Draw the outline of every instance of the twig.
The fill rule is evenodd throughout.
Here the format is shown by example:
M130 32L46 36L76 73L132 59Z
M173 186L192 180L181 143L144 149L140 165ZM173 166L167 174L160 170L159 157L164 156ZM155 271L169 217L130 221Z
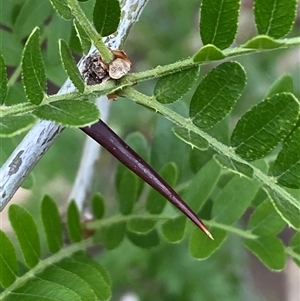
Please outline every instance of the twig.
M65 128L49 121L41 120L31 129L4 164L0 170L0 211L3 210L19 187L24 180L32 170L39 160L48 150L52 144L62 131ZM121 0L120 3L123 13L119 28L116 36L106 38L105 42L110 48L115 49L119 48L124 42L131 28L135 22L137 22L140 15L148 0ZM74 90L74 87L68 79L57 94L62 94L70 92ZM79 70L82 70L83 64L85 57L83 57L78 64ZM91 48L90 53L94 52L96 48Z

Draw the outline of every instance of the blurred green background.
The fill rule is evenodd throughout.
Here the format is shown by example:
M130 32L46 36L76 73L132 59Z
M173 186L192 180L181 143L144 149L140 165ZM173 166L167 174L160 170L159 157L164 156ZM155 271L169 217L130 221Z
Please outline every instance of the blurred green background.
M247 252L237 236L230 235L225 244L215 254L205 261L195 261L188 252L188 240L172 246L162 241L159 246L151 249L140 249L125 240L118 248L112 251L102 251L97 257L110 273L113 280L114 300L121 300L125 292L133 292L139 296L140 300L197 300L250 301L261 300L276 301L287 300L288 287L286 283L288 278L285 273L272 273ZM132 30L125 46L125 50L132 62L133 71L141 71L191 56L202 46L199 34L199 0L180 1L166 0L164 1L149 1L139 21ZM1 0L0 26L1 47L8 66L10 76L19 75L18 67L23 43L35 25L42 26L43 54L49 79L48 90L49 94L55 94L66 77L59 60L57 39L62 38L69 40L79 59L80 53L72 26L67 22L57 17L47 0ZM192 150L171 133L172 124L148 109L137 105L126 99L120 99L112 103L109 125L123 137L136 131L141 132L147 140L151 157L151 164L158 171L165 162L176 161L180 171L179 185L184 184L211 158L212 151L203 152ZM24 203L31 212L38 212L41 199L44 194L49 194L59 203L63 212L77 171L85 137L81 131L74 129L66 129L61 136L37 165L30 180L35 181L31 192L21 189L12 201ZM227 145L230 132L240 116L255 104L263 99L273 82L281 75L288 74L293 77L296 97L300 95L299 49L293 48L235 58L246 68L248 84L241 98L229 117L209 131ZM95 189L103 194L107 203L109 214L115 213L117 205L114 178L117 161L104 151L99 164L99 170L95 183ZM240 16L240 26L234 46L240 45L256 34L252 9L252 1L242 1L242 8ZM23 134L12 139L0 139L1 152L0 159L2 164L21 139ZM26 101L19 77L10 89L9 104L13 104ZM187 115L189 101L194 89L172 107L183 115ZM35 23L26 21L24 5L41 8L34 12ZM150 80L136 88L151 96L155 82ZM202 67L199 80L212 68L217 65L212 63ZM93 1L81 3L87 13L90 15ZM299 36L299 19L289 36ZM2 227L7 228L6 210L1 213ZM288 233L283 233L283 238L287 239ZM224 175L223 182L229 180ZM170 153L170 149L177 151Z

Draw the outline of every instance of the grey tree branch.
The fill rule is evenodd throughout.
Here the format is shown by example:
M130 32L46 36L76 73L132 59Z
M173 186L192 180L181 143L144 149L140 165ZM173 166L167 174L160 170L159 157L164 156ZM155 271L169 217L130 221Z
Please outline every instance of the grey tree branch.
M52 122L40 120L28 133L0 169L0 211L3 210L19 187L24 180L32 170L39 160L48 150L59 135L63 131L64 127L58 125ZM122 11L122 17L116 36L110 36L105 39L105 43L112 49L118 49L124 42L131 28L135 22L137 22L140 15L148 0L120 0L120 3ZM74 90L74 86L68 79L59 91L58 94L68 93ZM83 64L85 57L83 57L78 64L79 70L82 70ZM85 165L89 166L94 166L96 156L95 155L93 160ZM77 187L82 184L81 180L77 178L75 185ZM105 103L108 99L99 99L99 103ZM93 150L94 154L99 152L99 148ZM95 48L91 47L90 53L94 52ZM87 159L89 155L83 154L84 158ZM87 171L83 170L82 171L87 177ZM90 171L90 176L92 176L94 171ZM89 187L82 188L87 191Z

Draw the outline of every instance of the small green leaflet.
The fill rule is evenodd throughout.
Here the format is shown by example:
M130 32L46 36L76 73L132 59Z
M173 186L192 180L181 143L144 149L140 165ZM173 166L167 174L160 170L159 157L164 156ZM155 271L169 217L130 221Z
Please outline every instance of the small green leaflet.
M198 230L200 229L194 229L190 238L189 247L190 252L192 256L196 259L201 260L208 258L211 255L217 250L218 250L225 241L227 237L227 232L221 229L211 227L209 230L212 234L214 238L214 240L212 240L208 237L201 231Z
M260 185L256 182L247 178L243 177L242 178L236 175L233 178L222 190L216 199L213 204L212 212L212 216L216 222L225 224L230 225L237 221L244 213L251 203L255 196Z
M200 31L201 38L204 45L208 44L212 44L216 46L221 49L224 49L230 46L233 42L237 31L238 23L238 19L240 4L240 0L203 0L201 6Z
M32 115L22 115L18 116L7 116L0 118L0 137L8 138L19 134L29 129L36 121L36 117Z
M256 49L274 49L278 48L283 45L284 45L284 41L282 40L276 40L271 37L264 35L258 35L260 36L256 36L249 40L243 45L242 46L243 48Z
M55 0L49 0L52 5L59 15L63 18L67 20L73 19L72 18L72 14L70 9L67 4L67 1Z
M10 222L15 233L17 237L22 253L25 262L27 267L31 268L35 266L39 261L41 256L41 252L40 241L36 223L35 222L32 215L26 210L18 205L14 204L9 207L8 213Z
M160 239L156 229L153 230L145 234L138 234L133 232L127 231L127 238L135 245L142 248L150 248L159 245Z
M41 54L39 35L40 30L36 27L31 34L28 39L26 43L23 51L22 60L22 77L26 95L30 102L37 105L41 103L44 97L46 88L46 75L44 65Z
M125 170L122 174L118 188L119 201L120 207L120 212L125 215L127 215L131 213L136 202L138 195L138 177L134 173L129 170Z
M297 230L300 230L300 218L299 220L300 212L300 204L298 200L294 198L286 192L286 196L279 195L275 190L270 188L271 187L264 187L264 190L267 194L275 209L284 221L291 227L292 227Z
M117 30L119 24L121 12L120 7L119 1L117 0L96 0L96 1L93 12L93 22L96 29L98 33L102 36L107 36L113 33Z
M105 210L105 206L103 196L98 193L96 193L92 198L91 207L92 205L92 211L96 219L101 219L104 215Z
M236 153L243 158L247 160L254 160L262 158L278 145L279 142L283 140L294 127L298 119L300 105L296 98L290 93L280 93L271 96L255 106L249 111L241 117L234 130L231 137L231 144L235 149Z
M48 196L46 195L43 199L41 205L41 215L44 228L46 235L48 246L49 251L52 253L58 252L61 248L63 244L62 231L61 226L61 222L59 212L57 206L53 200Z
M220 60L225 58L225 56L221 50L215 46L210 44L206 44L208 45L205 45L194 55L193 60L194 62L199 63L207 61L215 61Z
M216 186L218 181L221 174L221 169L220 165L215 162L216 161L212 159L204 165L197 173L193 178L188 187L182 192L182 197L189 205L195 212L200 212L199 211L205 203Z
M83 92L85 87L83 79L77 67L76 61L75 60L68 45L64 40L60 39L59 42L59 48L61 60L63 64L65 70L74 85L78 90L79 92Z
M73 21L74 27L75 29L82 48L84 54L87 54L91 46L91 41L89 37L86 33L85 31L78 21L76 19Z
M16 279L16 277L18 274L18 268L16 252L12 243L5 233L0 229L0 240L1 244L0 251L0 265L1 269L0 278L0 285L5 288L9 287Z
M255 20L257 28L259 34L263 34L268 35L274 38L280 38L286 35L291 29L294 23L296 14L297 0L255 0L254 6L254 10Z
M219 165L241 176L246 176L244 177L252 178L253 174L253 170L252 167L243 163L236 161L229 157L223 155L217 154L216 155L215 153L214 158Z
M163 210L166 204L167 200L159 193L155 190L151 189L147 197L146 204L146 210L152 214L160 214ZM175 186L178 180L178 169L177 165L173 162L169 162L164 165L159 172L159 175L168 183L173 187Z
M162 232L166 240L171 243L175 243L179 242L184 238L187 218L184 216L180 215L180 216L168 220L162 224ZM199 229L197 229L200 233Z
M42 119L50 120L62 125L72 127L82 127L90 125L98 121L100 117L99 112L95 104L80 100L63 100L50 103L39 107L32 112L33 114Z
M233 106L239 98L246 84L246 74L242 66L236 62L225 62L215 68L206 75L200 83L193 96L190 105L190 117L195 125L201 128L209 128L211 127L223 119L231 110Z
M279 153L274 164L272 166L270 173L270 175L276 178L278 183L284 186L295 189L300 188L300 130L299 126L290 136L288 136L284 142L282 149Z
M257 235L264 236L277 235L283 228L286 224L284 221L276 211L274 207L268 198L260 204L254 211L251 215L247 225L247 227L252 233Z
M131 218L127 223L127 229L131 232L133 232L139 234L145 234L151 231L154 227L156 223L156 218L152 218L151 216L149 217L141 217Z
M75 202L73 201L72 200L68 207L67 214L67 225L68 235L71 241L73 242L77 242L81 241L83 237L83 233L80 222L80 217L78 209Z
M26 95L30 102L37 105L41 103L44 97L46 88L46 75L44 65L41 54L39 35L40 31L37 26L32 32L29 37L24 47L22 58L22 77Z
M255 240L251 240L249 239L245 240L245 246L258 257L259 260L263 263L270 269L276 271L280 271L284 268L285 264L285 257L284 246L281 240L276 237L268 236L262 236L264 237L259 237Z
M193 148L195 147L196 148L203 151L203 150L207 150L209 146L209 143L203 138L195 133L190 131L185 128L181 127L175 127L172 129L175 135L181 140L188 144Z
M0 105L4 104L5 101L8 93L8 89L7 76L5 64L4 59L2 52L1 50L0 53Z
M33 24L37 27L43 27L47 19L53 15L53 9L49 1L31 0L26 0L20 5L20 9L11 16L13 20L13 32L17 36L19 40L25 39L31 33ZM34 20L34 22L29 22L29 20Z
M154 91L154 94L158 102L165 104L168 104L174 102L180 98L189 91L197 79L199 74L199 66L196 66L189 69L180 71L173 74L168 75L161 78L157 81Z

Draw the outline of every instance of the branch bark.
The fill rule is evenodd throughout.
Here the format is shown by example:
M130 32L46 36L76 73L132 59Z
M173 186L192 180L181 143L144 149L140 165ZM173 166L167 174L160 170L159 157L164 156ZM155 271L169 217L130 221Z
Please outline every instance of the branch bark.
M0 169L0 212L4 209L24 180L33 169L39 160L48 150L64 128L52 122L40 120L28 133ZM123 45L125 40L128 35L131 28L138 20L140 15L148 0L120 0L122 15L121 21L116 36L112 36L105 38L105 42L111 49L118 49ZM99 153L99 147L93 149L94 156L91 156L92 161L85 164L81 164L79 175L82 171L82 176L92 176L94 172L94 164L97 158L94 154ZM67 80L57 94L69 93L75 89L70 80ZM88 192L89 186L81 187L82 181L78 178L75 184L76 189L81 188ZM85 56L78 63L79 70L82 70L83 64ZM108 102L107 97L101 97L98 102L103 103ZM85 152L82 160L86 160L90 155ZM88 171L83 165L93 167L93 170ZM92 47L90 53L94 52L96 48ZM90 148L86 144L85 149ZM75 190L70 196L77 192Z

